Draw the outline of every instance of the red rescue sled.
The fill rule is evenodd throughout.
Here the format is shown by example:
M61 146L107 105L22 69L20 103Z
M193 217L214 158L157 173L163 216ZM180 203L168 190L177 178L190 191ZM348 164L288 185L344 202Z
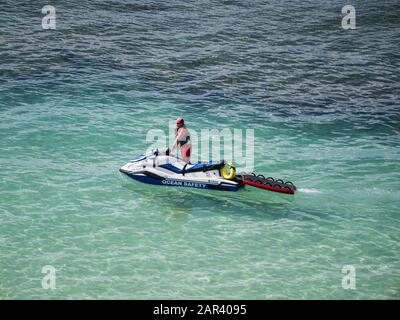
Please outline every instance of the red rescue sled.
M258 175L252 174L237 174L237 178L241 180L243 184L249 185L255 187L260 188L271 191L283 193L288 194L294 194L296 190L295 186L292 182L288 181L284 182L283 180L279 179L276 180L271 177L266 178L262 175Z

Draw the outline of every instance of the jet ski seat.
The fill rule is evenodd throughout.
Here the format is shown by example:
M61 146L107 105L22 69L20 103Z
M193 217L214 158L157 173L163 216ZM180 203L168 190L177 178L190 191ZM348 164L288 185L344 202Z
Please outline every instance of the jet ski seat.
M196 164L192 165L188 163L186 163L182 169L180 169L173 165L169 163L164 164L159 167L161 167L167 169L176 173L182 174L196 172L201 172L213 170L217 170L223 167L225 164L224 160L220 160L222 161L214 162L207 162L209 163L200 162Z
M185 166L182 171L184 171L181 173L186 173L204 171L215 170L219 169L223 167L225 163L224 160L219 160L221 161L213 162L207 162L209 163L200 162L190 167L189 168L186 164Z

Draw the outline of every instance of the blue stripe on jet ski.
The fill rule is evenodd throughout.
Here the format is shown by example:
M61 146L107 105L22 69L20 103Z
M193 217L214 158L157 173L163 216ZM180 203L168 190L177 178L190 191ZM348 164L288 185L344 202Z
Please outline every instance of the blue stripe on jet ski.
M222 166L224 162L220 161L221 162L216 162L202 163L200 162L190 167L186 168L185 172L190 173L190 172L194 172L202 170L207 170L207 169L211 170L215 170L219 167L217 166ZM171 171L175 173L183 173L183 170L178 168L173 165L169 163L164 164L159 166L161 167Z
M200 189L212 189L217 190L234 191L238 191L239 187L235 185L220 184L218 185L191 182L189 181L182 181L170 179L165 179L163 178L159 179L151 177L144 175L137 175L126 173L125 174L131 178L141 182L156 185L172 186L179 187L190 187Z
M165 164L159 166L161 167L174 172L175 173L182 173L182 169L180 169L176 167L169 163Z
M239 187L234 185L226 185L222 184L218 185L210 185L212 184L208 185L208 189L220 190L229 191L238 191L239 189Z
M211 162L206 163L204 162L200 162L196 164L191 167L186 169L186 172L193 172L201 170L215 170L223 166L224 165L224 161L222 159L221 161L215 162L209 161Z

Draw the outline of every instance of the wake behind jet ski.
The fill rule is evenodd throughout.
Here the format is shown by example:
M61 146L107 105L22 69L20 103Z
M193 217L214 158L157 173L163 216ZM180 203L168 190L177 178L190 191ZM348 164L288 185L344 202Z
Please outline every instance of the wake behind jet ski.
M233 165L224 161L214 162L191 164L171 155L159 154L158 149L154 149L146 154L139 155L120 168L120 172L133 179L141 182L156 185L180 187L189 187L201 189L209 189L229 191L237 191L247 185L267 190L289 194L294 194L296 187L290 182L283 182L283 180L275 180L269 176L266 180L262 175L257 176L254 174L237 174ZM229 171L227 170L226 165L228 165Z

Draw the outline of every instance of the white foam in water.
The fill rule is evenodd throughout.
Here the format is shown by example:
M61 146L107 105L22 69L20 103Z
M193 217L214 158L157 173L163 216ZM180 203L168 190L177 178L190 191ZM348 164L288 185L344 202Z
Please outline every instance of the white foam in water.
M307 188L302 188L297 190L300 192L309 193L322 193L322 192L316 189L312 189L311 187L311 189Z

